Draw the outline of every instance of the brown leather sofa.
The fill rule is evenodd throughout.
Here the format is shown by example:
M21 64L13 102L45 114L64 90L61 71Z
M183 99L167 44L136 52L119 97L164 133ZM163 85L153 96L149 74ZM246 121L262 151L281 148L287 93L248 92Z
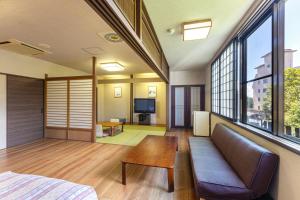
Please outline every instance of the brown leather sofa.
M276 171L279 159L277 155L262 147L242 136L233 130L221 124L217 124L214 129L211 138L199 137L190 137L189 140L190 156L192 165L194 182L197 198L203 198L207 200L249 200L258 198L267 193L272 178Z

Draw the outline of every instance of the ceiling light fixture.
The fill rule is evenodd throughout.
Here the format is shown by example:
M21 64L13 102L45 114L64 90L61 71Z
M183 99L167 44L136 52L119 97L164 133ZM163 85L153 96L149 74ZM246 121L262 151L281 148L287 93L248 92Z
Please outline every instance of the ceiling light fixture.
M111 42L118 43L118 42L122 42L123 41L121 37L116 33L107 33L109 34L105 34L104 37L105 39Z
M107 71L113 72L122 71L125 69L124 66L123 66L120 64L116 62L111 62L113 63L102 63L100 64L101 68Z
M187 22L183 23L183 40L185 41L190 40L203 39L207 38L207 37L212 26L212 22L211 19L208 19L204 20L199 20L191 22Z

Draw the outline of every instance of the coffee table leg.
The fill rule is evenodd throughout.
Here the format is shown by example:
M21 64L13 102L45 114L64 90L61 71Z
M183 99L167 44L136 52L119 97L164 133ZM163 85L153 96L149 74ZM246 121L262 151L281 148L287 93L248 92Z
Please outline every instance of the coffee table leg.
M122 184L125 185L126 185L126 163L124 162L122 162Z
M168 192L174 192L174 170L175 169L171 168L166 169L168 170Z

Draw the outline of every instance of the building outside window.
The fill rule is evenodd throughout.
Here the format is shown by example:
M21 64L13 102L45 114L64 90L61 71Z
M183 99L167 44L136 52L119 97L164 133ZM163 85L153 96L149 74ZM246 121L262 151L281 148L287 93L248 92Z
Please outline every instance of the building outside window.
M300 135L299 131L300 125L300 36L300 26L295 24L299 24L300 14L299 10L300 8L300 0L286 0L285 3L285 21L284 19L285 28L284 26L285 31L284 46L285 50L284 59L284 107L284 126L283 130L285 136L292 140L296 140L300 143Z
M269 7L259 14L245 30L238 34L232 49L230 45L227 46L215 61L212 66L212 112L235 121L237 120L245 124L249 125L300 144L300 36L300 26L297 25L300 18L300 0L279 0L269 4ZM234 71L238 68L241 72L240 77L236 77ZM235 97L236 92L239 88L240 98ZM237 45L241 53L237 54ZM236 59L242 61L235 64ZM238 117L236 113L241 113ZM237 86L241 83L241 87Z
M244 72L242 79L243 88L242 93L244 101L246 100L248 102L243 104L244 108L242 112L242 118L244 123L254 126L258 128L270 131L272 130L272 98L267 96L267 92L262 94L259 92L265 88L269 88L270 92L272 91L271 78L272 80L272 67L267 67L272 65L272 16L269 16L258 26L254 28L252 32L244 37L243 43L245 54L243 68L244 66ZM249 101L254 102L250 105ZM263 84L260 84L262 80Z

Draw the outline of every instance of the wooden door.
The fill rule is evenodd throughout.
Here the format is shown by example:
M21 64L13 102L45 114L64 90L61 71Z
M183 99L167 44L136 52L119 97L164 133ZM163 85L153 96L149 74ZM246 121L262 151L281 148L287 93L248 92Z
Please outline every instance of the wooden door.
M31 142L35 140L43 137L44 121L43 117L44 81L39 79L35 79L8 75L7 78L7 147L10 147Z

